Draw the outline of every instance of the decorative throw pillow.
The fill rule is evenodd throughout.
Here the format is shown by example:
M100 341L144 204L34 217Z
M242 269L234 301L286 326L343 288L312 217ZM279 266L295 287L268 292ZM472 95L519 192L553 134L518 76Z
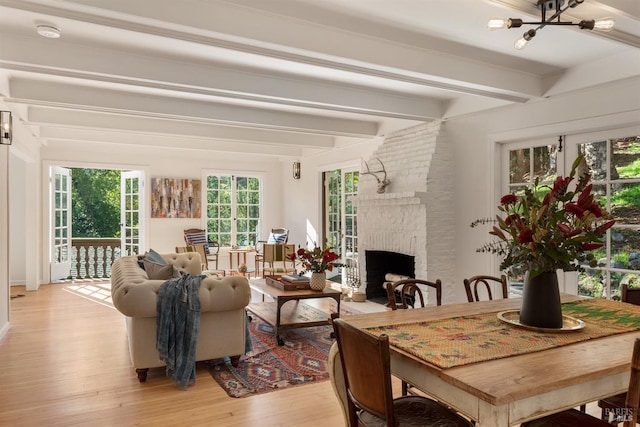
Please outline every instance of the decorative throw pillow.
M149 279L154 280L165 280L170 279L174 277L174 266L170 264L164 265L151 261L148 258L143 259L144 268L146 272Z
M287 234L278 234L270 233L267 243L270 244L282 244L286 243L287 239Z
M169 265L169 262L164 259L158 252L152 249L150 249L144 258L148 260L156 263L162 265Z

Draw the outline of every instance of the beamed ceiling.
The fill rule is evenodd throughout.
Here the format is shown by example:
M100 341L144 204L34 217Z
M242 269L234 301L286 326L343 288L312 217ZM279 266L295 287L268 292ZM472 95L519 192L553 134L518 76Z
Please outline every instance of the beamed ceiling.
M0 0L0 96L42 145L69 144L125 144L259 154L278 157L303 156L368 139L424 121L450 118L515 104L527 103L640 75L640 0L586 1L562 16L578 20L611 16L617 20L616 30L602 34L559 25L542 29L523 51L514 50L513 42L523 34L524 28L490 32L485 28L488 17L499 16L539 20L535 0L87 0ZM62 31L60 39L46 39L36 34L37 24L53 25Z

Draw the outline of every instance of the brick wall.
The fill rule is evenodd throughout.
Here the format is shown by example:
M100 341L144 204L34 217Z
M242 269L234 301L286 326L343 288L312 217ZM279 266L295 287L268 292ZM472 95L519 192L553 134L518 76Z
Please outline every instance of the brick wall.
M458 294L462 292L462 284L454 284L455 250L455 227L453 189L454 164L452 150L444 136L444 122L434 121L409 128L388 135L383 143L367 162L372 170L379 170L378 158L384 163L390 183L383 194L377 194L377 182L373 176L362 174L357 198L359 255L360 274L366 284L365 250L385 250L414 256L416 277L434 281L439 278L443 283L443 301L455 301ZM429 295L429 301L435 301L435 296ZM362 172L367 170L363 164Z

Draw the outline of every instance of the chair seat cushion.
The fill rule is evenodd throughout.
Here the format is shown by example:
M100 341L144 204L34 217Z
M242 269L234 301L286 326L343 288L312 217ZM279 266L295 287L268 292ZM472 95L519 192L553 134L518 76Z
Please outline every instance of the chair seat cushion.
M469 421L462 417L443 405L433 400L421 397L413 396L407 396L398 398L394 400L394 410L398 427L415 426L468 427L472 425ZM368 427L386 427L386 421L370 413L362 412L359 416L360 421Z
M521 424L521 427L593 427L601 427L610 426L610 424L587 414L574 409L570 409L565 411L525 423Z

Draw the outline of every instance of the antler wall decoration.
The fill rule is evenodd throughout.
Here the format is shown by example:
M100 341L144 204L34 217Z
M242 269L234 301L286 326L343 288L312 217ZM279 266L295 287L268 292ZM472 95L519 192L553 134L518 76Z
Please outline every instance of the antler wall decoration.
M377 161L381 164L382 170L374 171L370 171L369 166L366 161L364 162L368 171L362 173L372 175L376 178L377 182L377 193L384 193L386 188L391 182L387 179L387 174L386 170L382 162L378 157ZM376 174L383 173L382 179Z

